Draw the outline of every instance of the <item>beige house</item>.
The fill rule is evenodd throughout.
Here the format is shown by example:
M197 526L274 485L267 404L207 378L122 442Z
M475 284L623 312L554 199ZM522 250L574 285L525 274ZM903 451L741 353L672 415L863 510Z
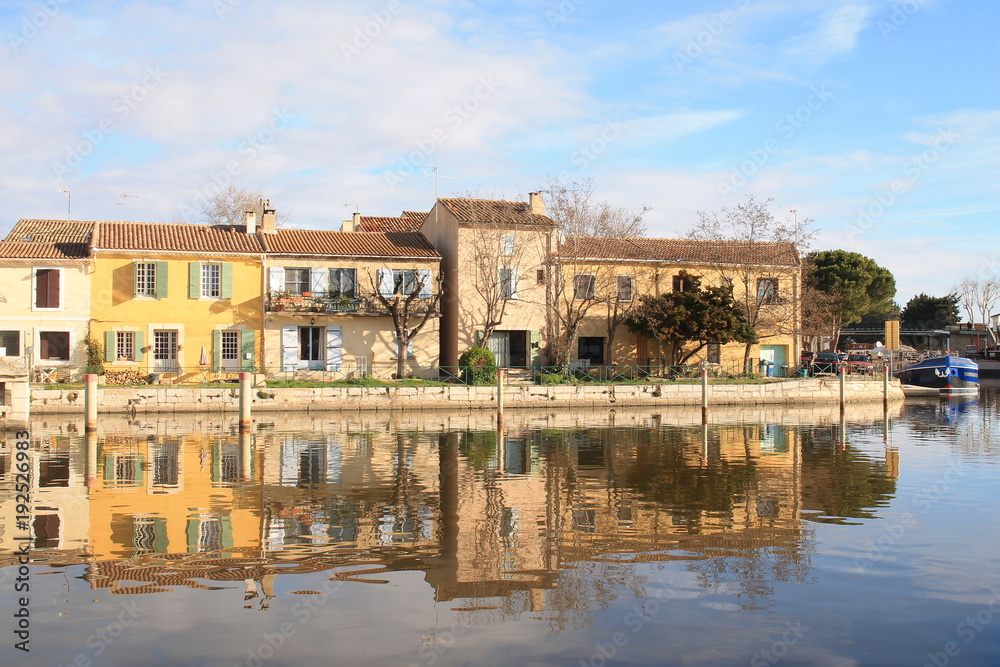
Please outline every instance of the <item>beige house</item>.
M405 355L404 373L436 379L437 362L439 273L440 256L421 234L414 232L355 232L281 229L259 237L264 248L265 311L264 328L264 365L268 373L291 373L306 378L310 371L332 371L348 374L373 374L385 378L396 373L399 353ZM426 319L426 323L404 348L398 339L394 314L408 332Z
M456 366L459 356L470 347L483 343L493 351L501 366L520 367L541 365L549 321L549 263L557 244L557 226L545 213L545 208L540 194L531 192L528 203L477 199L438 199L424 221L421 231L441 254L441 267L444 274L440 342L440 365L444 368Z
M25 358L33 381L54 381L67 379L87 364L86 344L90 315L91 264L89 258L89 243L94 223L44 220L21 220L0 244L0 358Z

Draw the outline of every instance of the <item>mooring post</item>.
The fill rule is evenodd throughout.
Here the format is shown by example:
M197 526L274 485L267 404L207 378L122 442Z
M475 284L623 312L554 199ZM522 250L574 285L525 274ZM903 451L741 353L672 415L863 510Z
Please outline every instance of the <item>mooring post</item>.
M840 411L842 415L845 411L846 389L846 366L842 363L839 368L840 380L840 397L839 395Z
M238 473L240 481L247 482L251 480L252 462L252 434L250 430L241 428L239 435L240 452Z
M506 368L497 368L497 414L498 424L502 424L504 417L504 381Z
M85 432L96 432L97 428L98 409L97 402L97 380L98 376L95 374L85 374Z
M239 375L239 416L240 422L239 427L241 431L249 430L251 426L251 373L242 371Z
M90 487L95 485L97 478L98 456L98 442L96 430L85 432L86 458L85 487Z
M702 366L701 373L701 402L702 424L707 424L708 404L708 369Z
M884 412L888 411L889 383L889 371L888 367L883 367L883 406Z

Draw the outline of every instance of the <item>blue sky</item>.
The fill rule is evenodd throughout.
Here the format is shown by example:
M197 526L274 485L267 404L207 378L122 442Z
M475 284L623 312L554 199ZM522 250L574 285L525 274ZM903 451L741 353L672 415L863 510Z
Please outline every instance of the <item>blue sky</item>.
M774 215L812 218L820 232L810 249L842 248L868 254L896 274L900 304L920 291L943 296L964 276L991 275L1000 264L997 184L1000 180L1000 4L992 0L762 0L626 2L587 0L428 1L222 0L2 2L0 177L2 234L19 218L65 218L70 189L73 219L118 219L123 193L126 219L198 222L198 202L221 182L264 191L296 227L337 228L358 201L366 215L396 215L402 210L428 210L434 199L434 181L422 175L428 166L440 167L442 196L469 192L518 198L545 187L546 178L594 179L598 197L634 209L646 206L649 236L682 236L702 211L719 211L749 195L771 199Z

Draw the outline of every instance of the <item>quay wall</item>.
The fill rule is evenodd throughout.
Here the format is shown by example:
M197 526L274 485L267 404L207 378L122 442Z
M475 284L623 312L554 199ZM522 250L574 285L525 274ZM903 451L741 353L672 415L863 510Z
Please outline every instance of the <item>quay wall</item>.
M256 413L286 411L477 410L496 410L497 387L448 385L439 387L389 387L253 388L252 411ZM702 387L698 384L664 384L645 385L507 385L503 399L505 409L528 408L551 410L555 408L576 408L701 406ZM237 413L239 409L239 388L192 388L161 386L105 387L98 389L98 412L104 414L169 413ZM810 378L759 384L709 384L708 405L804 405L839 404L840 387L838 379ZM30 414L70 414L84 412L84 392L78 389L52 390L32 387ZM883 397L882 381L847 381L844 400L848 403L879 403ZM904 396L898 380L889 384L889 401L902 400Z

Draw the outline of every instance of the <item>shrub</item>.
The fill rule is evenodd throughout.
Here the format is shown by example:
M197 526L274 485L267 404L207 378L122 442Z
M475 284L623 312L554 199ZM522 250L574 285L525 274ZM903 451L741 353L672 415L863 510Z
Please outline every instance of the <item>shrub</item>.
M461 356L458 362L463 374L463 381L467 384L481 385L495 383L497 371L495 355L486 348L475 346L467 350Z

